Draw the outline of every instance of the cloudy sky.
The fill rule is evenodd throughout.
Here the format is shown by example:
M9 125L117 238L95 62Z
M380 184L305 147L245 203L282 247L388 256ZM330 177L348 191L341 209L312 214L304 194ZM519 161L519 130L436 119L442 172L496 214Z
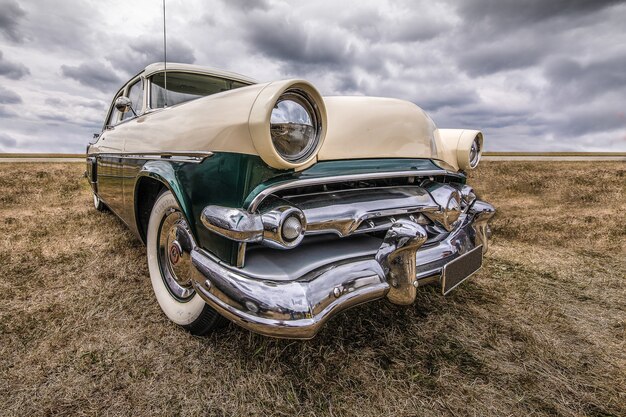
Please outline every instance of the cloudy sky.
M582 0L538 0L386 1L378 0L326 1L167 0L168 60L199 64L238 72L263 81L298 77L312 81L325 94L389 96L409 100L427 110L440 127L480 128L485 132L488 151L626 151L626 2ZM99 131L113 93L146 64L162 60L162 1L0 0L0 151L81 152L93 133Z

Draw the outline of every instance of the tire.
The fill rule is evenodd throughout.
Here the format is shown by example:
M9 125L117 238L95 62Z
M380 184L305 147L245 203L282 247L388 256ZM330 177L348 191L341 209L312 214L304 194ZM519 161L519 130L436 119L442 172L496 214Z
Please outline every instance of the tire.
M193 268L188 251L183 250L176 237L176 228L181 227L187 228L187 224L173 194L169 191L164 191L158 197L152 209L147 230L147 250L148 264L151 282L157 300L162 310L171 321L186 329L195 335L205 335L218 328L223 327L228 321L204 302L191 286L190 268Z
M97 211L101 211L102 212L107 211L107 207L98 196L94 193L93 194L93 201L94 207Z

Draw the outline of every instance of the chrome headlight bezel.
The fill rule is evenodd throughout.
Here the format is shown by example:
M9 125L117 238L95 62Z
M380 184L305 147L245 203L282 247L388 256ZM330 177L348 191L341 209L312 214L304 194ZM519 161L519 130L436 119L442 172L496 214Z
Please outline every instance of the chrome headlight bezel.
M473 169L477 167L480 161L482 153L482 142L480 139L479 135L476 135L470 147L468 157L470 168Z
M283 80L269 83L260 91L251 107L248 120L248 126L253 145L256 151L266 164L272 168L284 170L288 169L303 170L317 162L317 155L323 145L326 136L327 124L327 116L324 100L318 90L310 82L303 80ZM313 145L301 154L297 155L300 159L296 162L289 161L278 153L273 142L271 132L271 116L276 104L286 92L297 92L308 101L313 109L316 130Z
M307 160L313 153L317 151L322 131L321 114L315 100L302 90L293 88L286 90L277 100L270 114L270 136L274 149L281 158L290 163L298 163ZM291 155L281 151L277 145L277 139L281 133L280 129L291 128L297 126L307 126L303 130L309 127L312 131L310 137L305 145L297 152ZM275 112L280 104L286 102L291 102L302 108L307 114L310 125L295 121L288 120L282 123L271 122ZM287 131L282 135L288 135L291 133Z

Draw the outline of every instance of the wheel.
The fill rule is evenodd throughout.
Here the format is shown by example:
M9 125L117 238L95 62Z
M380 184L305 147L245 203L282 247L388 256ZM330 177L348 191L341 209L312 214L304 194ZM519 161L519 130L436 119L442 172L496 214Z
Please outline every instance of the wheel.
M93 193L93 203L96 210L101 211L106 211L107 209L106 205L105 205L95 193Z
M165 191L159 195L152 209L147 230L147 250L148 264L151 281L156 298L162 310L170 320L196 335L205 335L217 328L221 327L228 321L205 303L195 291L191 284L192 280L191 273L193 267L191 261L190 253L192 243L189 238L188 225L171 191Z

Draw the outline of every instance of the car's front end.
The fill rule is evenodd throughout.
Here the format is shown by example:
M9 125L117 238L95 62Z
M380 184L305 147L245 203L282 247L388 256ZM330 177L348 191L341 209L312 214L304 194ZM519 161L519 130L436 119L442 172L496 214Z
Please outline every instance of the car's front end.
M202 227L239 244L238 265L229 265L197 246L190 253L195 268L194 285L201 297L221 314L250 330L271 336L293 338L309 338L315 335L321 325L336 312L360 303L386 297L395 304L411 304L415 299L418 288L428 284L439 284L444 295L478 269L488 246L489 229L487 223L494 213L492 206L476 198L472 188L464 184L465 176L442 169L428 159L410 160L359 160L318 163L295 178L258 187L247 207L240 209L210 205L203 210L201 217Z
M217 312L244 327L265 335L290 338L309 338L314 336L322 324L336 313L354 305L385 297L393 303L406 305L414 302L419 287L434 283L446 294L479 269L488 247L489 231L488 222L495 212L491 205L478 199L461 168L472 169L478 164L483 143L482 132L460 130L438 130L424 112L412 104L396 100L364 98L322 98L306 83L297 82L262 92L264 107L253 106L251 113L251 136L263 160L274 169L288 168L290 173L276 175L256 184L240 207L209 204L202 209L197 227L232 242L236 250L229 263L197 245L190 247L194 289Z

